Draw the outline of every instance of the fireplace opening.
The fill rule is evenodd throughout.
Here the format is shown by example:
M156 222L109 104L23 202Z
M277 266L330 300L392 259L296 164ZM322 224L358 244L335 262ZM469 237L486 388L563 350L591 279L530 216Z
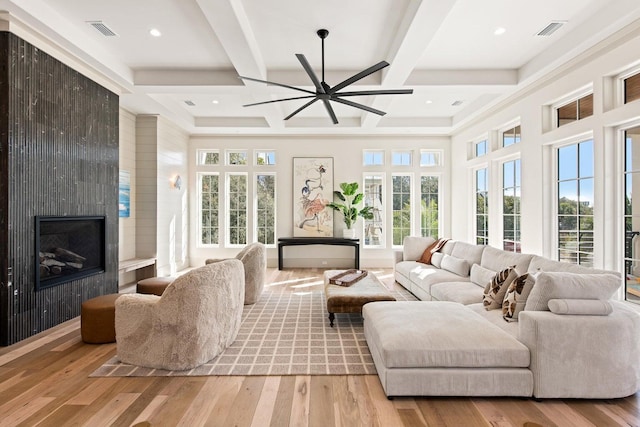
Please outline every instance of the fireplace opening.
M84 277L102 273L105 269L105 216L36 216L35 269L35 281L36 291Z

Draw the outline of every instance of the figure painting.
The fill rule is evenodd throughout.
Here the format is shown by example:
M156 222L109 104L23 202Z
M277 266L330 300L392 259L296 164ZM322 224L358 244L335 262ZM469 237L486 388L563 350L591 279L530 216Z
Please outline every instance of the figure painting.
M294 207L293 220L293 237L333 237L333 211L325 206L333 199L333 158L293 158L293 199Z

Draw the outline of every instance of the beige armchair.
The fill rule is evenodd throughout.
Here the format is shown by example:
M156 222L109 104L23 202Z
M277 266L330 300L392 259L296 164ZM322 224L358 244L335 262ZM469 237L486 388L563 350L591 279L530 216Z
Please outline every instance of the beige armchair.
M174 370L185 370L194 368L212 359L234 342L240 328L244 297L244 275L242 263L234 258L193 270L175 279L166 289L162 296L138 294L123 294L116 300L115 323L118 358L124 363L147 367Z
M264 288L264 284L266 276L266 250L264 244L255 242L246 246L236 255L236 259L241 260L244 266L245 282L245 295L244 304L254 304L259 300ZM222 261L221 259L206 259L206 264L216 263Z

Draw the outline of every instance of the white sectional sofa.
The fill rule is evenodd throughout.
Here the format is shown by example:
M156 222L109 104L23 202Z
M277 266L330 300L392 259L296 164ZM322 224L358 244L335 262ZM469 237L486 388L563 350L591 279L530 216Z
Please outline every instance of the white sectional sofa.
M535 255L511 253L487 246L478 246L451 240L432 259L433 266L416 261L435 239L409 236L404 242L404 249L396 254L395 279L422 301L408 302L375 302L363 306L365 334L386 396L532 396L538 398L617 398L634 394L640 387L640 315L624 303L609 299L621 283L620 274L551 260ZM482 303L485 285L500 271L513 265L518 275L527 274L535 282L526 303L516 319L504 320L502 309L486 310ZM566 311L579 314L558 314Z

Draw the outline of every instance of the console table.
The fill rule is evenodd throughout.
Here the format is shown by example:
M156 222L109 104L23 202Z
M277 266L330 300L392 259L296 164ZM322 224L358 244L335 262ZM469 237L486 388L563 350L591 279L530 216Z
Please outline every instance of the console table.
M354 260L355 268L358 269L360 256L359 257L360 243L359 239L334 238L328 237L287 237L278 239L278 269L283 270L283 247L286 246L309 245L327 245L350 246L354 247Z

